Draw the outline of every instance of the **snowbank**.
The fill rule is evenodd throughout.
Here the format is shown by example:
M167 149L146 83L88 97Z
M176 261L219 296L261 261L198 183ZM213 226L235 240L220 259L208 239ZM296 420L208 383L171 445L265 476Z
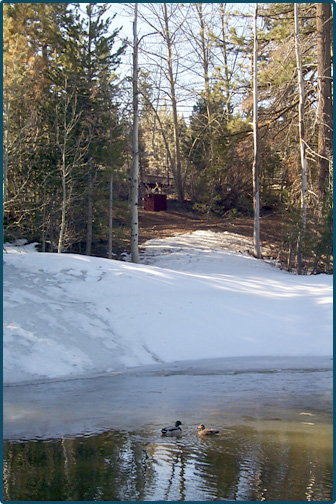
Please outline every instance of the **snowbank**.
M197 232L192 234L147 242L139 265L112 260L75 255L32 252L33 246L25 247L21 242L20 247L8 247L4 258L4 383L12 383L47 378L52 379L117 371L128 367L158 363L225 357L256 356L332 356L332 276L295 276L251 257L224 250L227 233Z

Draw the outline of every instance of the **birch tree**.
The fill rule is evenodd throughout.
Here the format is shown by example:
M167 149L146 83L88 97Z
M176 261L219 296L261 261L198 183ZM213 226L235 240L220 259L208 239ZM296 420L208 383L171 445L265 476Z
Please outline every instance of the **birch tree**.
M108 229L109 227L108 248L108 258L112 260L112 256L113 230L113 173L110 174L109 189L109 224Z
M138 11L138 5L136 2L134 9L133 34L133 120L132 143L132 165L131 188L131 256L132 262L139 263L138 238L138 215L139 181L138 183L139 175L139 122L138 99L138 44L139 46L137 29Z

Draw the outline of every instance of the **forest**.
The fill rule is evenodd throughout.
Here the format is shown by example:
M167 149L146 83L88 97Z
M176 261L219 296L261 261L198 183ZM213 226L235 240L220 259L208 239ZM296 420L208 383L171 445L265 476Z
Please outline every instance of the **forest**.
M189 3L91 4L69 3L3 3L3 237L5 242L23 238L40 243L43 252L67 252L118 258L122 252L130 249L134 157L139 161L135 204L140 206L144 192L159 189L179 208L223 219L254 218L255 245L258 245L259 217L270 213L281 217L282 229L278 257L283 268L303 274L333 273L333 108L332 104L333 24L331 3L269 3L261 4ZM134 151L135 102L138 121L138 150ZM134 53L138 56L138 72L134 72ZM125 24L137 29L126 33Z

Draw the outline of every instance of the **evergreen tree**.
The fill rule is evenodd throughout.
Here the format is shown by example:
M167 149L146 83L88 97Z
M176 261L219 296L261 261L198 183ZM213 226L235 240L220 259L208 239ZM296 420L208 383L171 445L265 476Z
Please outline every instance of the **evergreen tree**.
M85 161L87 188L86 254L91 255L93 231L94 200L97 196L99 185L101 181L101 172L106 170L113 171L111 155L111 148L114 137L113 126L115 122L114 117L116 113L114 101L116 95L115 76L114 72L120 62L120 58L126 46L121 46L114 52L115 41L120 29L116 29L110 34L111 25L115 15L111 18L105 16L109 8L109 4L87 4L86 12L81 24L80 39L80 47L81 57L79 71L80 107L83 112L80 127L82 131L86 131L86 136L89 141L88 150ZM113 142L114 148L118 147L117 142Z
M122 150L114 70L118 66L124 47L112 50L118 30L110 33L111 19L101 20L108 6L88 5L86 21L79 13L79 6L74 4L9 4L4 11L4 58L5 64L4 83L5 112L4 117L4 145L5 231L9 235L11 229L19 231L21 236L42 241L44 250L48 241L53 249L55 243L59 242L59 249L68 248L81 241L87 227L83 222L83 200L91 192L90 197L98 198L100 184L104 185L109 174L104 173L122 166Z

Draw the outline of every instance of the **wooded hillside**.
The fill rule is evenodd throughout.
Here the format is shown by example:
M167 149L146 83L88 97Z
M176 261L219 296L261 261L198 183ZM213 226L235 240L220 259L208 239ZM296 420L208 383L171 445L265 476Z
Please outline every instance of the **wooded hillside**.
M275 214L282 222L278 255L283 267L303 273L332 272L333 247L332 82L332 8L330 3L280 4L259 4L255 12L253 4L159 4L138 4L138 32L139 67L137 89L139 104L139 197L156 186L168 194L168 202L212 218L230 219ZM22 238L40 242L42 251L73 252L111 257L111 249L116 255L129 248L132 158L132 63L133 39L125 40L121 25L133 22L134 4L6 3L3 7L3 173L4 241ZM258 207L255 203L256 193L253 180L257 145ZM258 142L253 141L257 130Z

